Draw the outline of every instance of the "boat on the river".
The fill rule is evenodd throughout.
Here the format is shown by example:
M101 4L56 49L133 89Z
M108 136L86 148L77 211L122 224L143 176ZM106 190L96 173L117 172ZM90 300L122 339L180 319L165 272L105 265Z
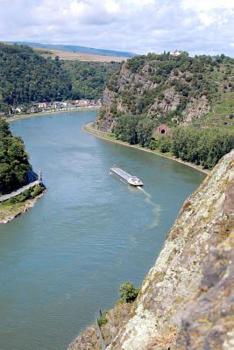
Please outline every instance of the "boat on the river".
M134 186L143 186L143 184L142 180L137 177L132 175L128 173L122 169L114 166L110 168L110 174L114 174L116 175L129 184L129 185Z

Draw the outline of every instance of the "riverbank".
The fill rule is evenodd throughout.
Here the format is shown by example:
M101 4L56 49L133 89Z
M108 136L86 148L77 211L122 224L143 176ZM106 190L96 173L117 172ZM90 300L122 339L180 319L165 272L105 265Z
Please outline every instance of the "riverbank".
M122 145L126 147L128 147L138 149L142 151L154 154L158 156L166 158L177 162L192 168L207 175L210 174L210 171L202 168L202 167L182 160L177 158L170 154L166 153L162 153L158 151L148 149L143 147L139 145L130 145L129 143L119 140L115 138L114 134L105 132L98 130L94 127L94 122L90 122L83 127L83 130L101 139L114 143Z
M5 224L13 220L17 217L25 213L36 204L37 200L41 198L46 190L45 186L40 184L41 185L37 184L35 186L25 191L17 196L13 198L0 203L0 224Z
M9 122L13 122L17 120L24 119L26 119L34 117L41 117L56 114L66 113L73 112L91 111L95 111L99 109L99 107L97 106L94 106L90 107L79 107L72 109L56 110L40 112L36 113L22 114L16 114L10 117L5 117L5 120Z

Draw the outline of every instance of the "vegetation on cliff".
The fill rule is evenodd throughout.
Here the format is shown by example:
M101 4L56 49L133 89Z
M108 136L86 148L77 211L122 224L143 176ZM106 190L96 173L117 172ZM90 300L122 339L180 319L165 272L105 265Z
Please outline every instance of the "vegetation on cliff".
M168 122L171 126L185 121L189 122L193 119L197 119L208 113L211 109L220 100L222 96L233 91L234 85L233 77L234 69L234 59L224 55L218 56L200 56L190 57L184 52L178 56L174 56L169 53L159 55L151 53L145 56L136 56L123 63L119 71L111 76L107 84L107 89L104 96L104 108L99 120L110 117L116 120L120 114L128 113L134 115L146 116L154 121L156 125L162 122Z
M10 107L22 104L30 104L31 102L52 101L58 100L86 98L91 99L97 99L101 97L108 74L117 68L118 64L79 62L66 62L59 59L44 58L27 46L17 45L7 45L0 42L0 111L5 112L9 111Z
M123 64L118 72L112 75L107 84L107 88L104 93L103 107L97 120L97 125L101 130L113 132L117 139L164 152L169 152L182 159L211 169L224 154L228 153L234 146L234 59L222 55L213 57L209 56L200 56L190 57L184 52L178 56L174 56L169 53L165 53L161 55L151 54L133 57ZM164 126L162 135L159 129L160 124Z
M32 169L28 159L28 156L25 150L23 142L19 137L14 137L11 132L7 123L0 117L0 194L8 193L25 185L28 181L28 172Z

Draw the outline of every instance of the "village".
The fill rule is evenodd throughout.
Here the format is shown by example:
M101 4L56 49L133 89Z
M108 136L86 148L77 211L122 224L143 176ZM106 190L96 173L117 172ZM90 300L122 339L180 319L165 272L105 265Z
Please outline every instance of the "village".
M39 113L50 112L69 111L73 111L78 109L87 108L91 108L89 109L96 108L94 109L102 107L101 106L101 100L79 99L77 100L56 101L46 102L37 102L31 103L29 106L28 104L16 106L17 107L12 107L10 111L9 110L9 115L14 115Z

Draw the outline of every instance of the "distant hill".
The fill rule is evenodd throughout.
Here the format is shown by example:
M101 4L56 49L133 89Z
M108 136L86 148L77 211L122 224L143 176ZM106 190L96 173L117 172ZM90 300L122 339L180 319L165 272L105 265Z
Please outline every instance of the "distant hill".
M23 45L9 45L0 43L0 111L8 113L12 106L16 106L22 104L28 104L35 102L85 98L92 99L97 99L102 97L103 92L107 78L110 74L118 68L119 64L115 63L86 62L74 61L65 61L58 59L45 58L40 55L31 48Z
M103 56L122 57L129 58L134 56L136 54L124 51L119 51L102 49L92 48L74 45L70 45L50 44L37 43L29 42L16 42L17 44L21 44L29 46L33 48L45 49L62 51L74 53L79 53L95 55Z

